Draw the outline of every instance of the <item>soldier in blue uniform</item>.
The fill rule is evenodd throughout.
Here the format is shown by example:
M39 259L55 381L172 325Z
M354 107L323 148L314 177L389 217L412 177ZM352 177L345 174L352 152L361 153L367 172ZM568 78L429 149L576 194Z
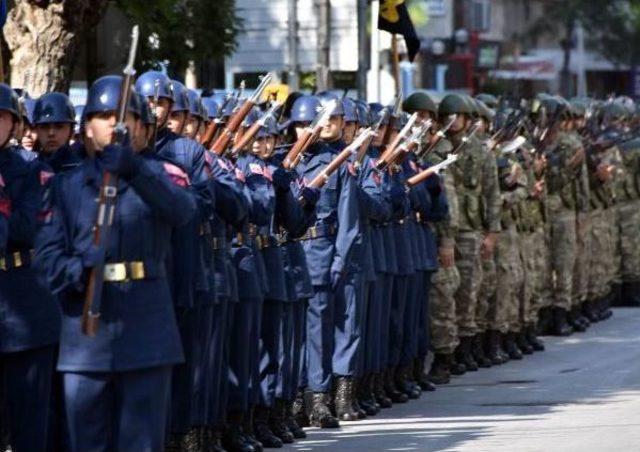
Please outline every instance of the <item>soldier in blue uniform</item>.
M205 108L204 107L200 96L194 89L188 89L187 94L189 102L189 114L184 127L183 135L188 138L195 140L199 142L204 131L205 121L207 120Z
M356 178L343 166L339 171L333 174L322 189L320 199L317 205L317 221L301 239L303 243L314 291L307 312L307 358L308 384L313 393L313 405L310 418L311 424L324 428L334 428L339 426L339 422L331 413L329 407L334 371L343 385L351 375L348 367L354 357L349 355L354 339L347 330L351 305L341 294L349 277L352 251L359 232ZM309 148L306 156L298 166L304 181L308 182L320 172L335 156L336 151L342 150L341 136L343 117L342 106L338 105L337 110L321 133L320 140ZM303 108L313 111L319 106L318 101L305 95L295 101L292 108L292 118L296 109ZM300 123L293 121L293 126L299 134Z
M4 242L3 252L0 258L0 303L3 314L0 323L0 355L3 385L2 392L7 409L8 427L12 449L18 451L44 450L46 442L49 411L49 399L55 351L60 332L60 313L55 301L39 278L33 265L33 246L36 234L43 188L52 174L41 169L39 165L27 162L19 151L8 145L19 119L20 113L17 96L9 86L0 83L0 170L7 199L3 197L3 217L8 214L8 201L12 207L8 219L8 237Z
M152 163L136 155L129 145L112 145L115 118L122 77L108 76L96 81L89 90L86 117L85 149L88 158L77 167L56 177L52 183L51 212L37 237L36 260L45 275L51 291L59 297L63 314L58 370L63 372L66 410L72 450L116 449L121 450L161 450L164 445L172 366L182 361L183 357L165 266L172 227L186 223L194 216L196 207L192 196L168 176L166 165ZM98 250L91 240L98 212L97 197L104 170L119 177L114 223L106 253L105 281L100 326L95 337L82 335L80 324L88 271L97 264ZM133 96L128 106L127 127L132 137L141 131L139 106Z
M205 149L195 141L181 136L171 129L182 131L189 109L186 88L170 80L160 72L150 71L141 75L136 82L137 91L147 99L151 110L155 112L157 124L156 149L152 151L159 157L173 164L187 173L190 183L190 191L196 199L198 211L191 221L173 230L171 239L172 245L168 264L172 293L185 356L185 363L174 368L171 411L171 446L181 440L186 446L201 443L203 434L204 412L206 408L206 397L202 396L198 370L202 368L205 349L200 335L203 327L207 332L213 314L210 308L203 312L200 307L215 304L215 291L210 287L211 275L210 261L205 260L204 251L206 237L200 232L208 232L207 223L213 213L215 191L210 184L206 170ZM158 102L154 101L157 84Z

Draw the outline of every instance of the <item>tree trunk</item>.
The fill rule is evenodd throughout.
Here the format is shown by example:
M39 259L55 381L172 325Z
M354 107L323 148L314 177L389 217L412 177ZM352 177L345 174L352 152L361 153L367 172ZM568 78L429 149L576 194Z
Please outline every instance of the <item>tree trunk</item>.
M9 12L7 22L3 30L5 38L12 55L10 62L10 81L12 86L25 88L34 97L50 90L68 92L78 51L78 44L85 28L95 26L105 12L108 0L16 0L14 7Z

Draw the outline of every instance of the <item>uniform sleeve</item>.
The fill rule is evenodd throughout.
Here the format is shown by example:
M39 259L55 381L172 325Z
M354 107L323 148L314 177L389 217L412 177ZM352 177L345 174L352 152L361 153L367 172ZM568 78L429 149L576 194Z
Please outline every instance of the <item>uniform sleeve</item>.
M248 170L245 172L246 182L246 186L248 190L251 201L250 218L251 222L258 226L263 226L268 225L275 209L275 199L273 195L273 191L270 183L263 173L260 173L258 168L262 169L257 163L253 163L247 166Z
M302 205L298 200L299 194L298 183L294 180L291 184L291 190L281 191L276 191L276 217L278 225L284 227L292 238L298 238L305 234L308 228L315 223L316 219L315 210L315 206Z
M42 223L35 240L35 265L44 276L50 290L54 295L70 289L79 291L83 290L82 278L84 271L81 257L72 254L71 242L72 238L64 216L69 213L70 209L65 209L62 200L61 180L57 177L52 180L49 197L45 207L50 213L47 220Z
M37 229L37 216L41 206L41 186L39 178L40 167L34 162L29 164L29 168L22 184L20 192L15 195L11 200L11 214L9 218L9 240L16 244L29 248L33 246L33 242Z
M485 153L485 158L482 169L482 187L485 204L486 214L486 229L490 232L499 232L501 229L501 200L496 160L494 156L489 153Z
M436 224L436 231L438 243L440 247L450 248L455 245L455 238L459 224L459 206L457 194L455 187L454 177L450 171L445 171L443 179L443 188L441 195L446 197L448 208L448 215L441 221Z
M11 213L11 201L9 197L5 191L4 180L0 174L0 242L0 253L4 253L5 251L9 233L9 220Z
M212 180L216 197L216 214L226 222L235 226L239 226L246 218L248 214L248 202L243 193L243 189L232 170L223 168L219 160L212 156L211 168Z
M380 177L372 167L368 158L362 168L362 175L360 181L359 198L369 219L378 222L387 222L391 216L391 210L388 197L386 196L382 187L382 182ZM376 180L380 182L376 184Z
M153 211L170 224L177 226L181 226L192 220L196 212L196 193L187 189L188 180L185 173L181 180L185 182L180 182L182 176L175 171L182 171L177 167L167 163L160 167L155 165L150 162L143 160L136 175L130 179L129 183L139 196L151 207ZM212 196L207 199L212 200Z
M343 273L349 262L353 246L359 233L359 209L357 195L356 179L349 172L344 166L340 170L339 176L341 183L341 187L337 213L338 219L338 228L335 246L336 250L331 268L331 272Z

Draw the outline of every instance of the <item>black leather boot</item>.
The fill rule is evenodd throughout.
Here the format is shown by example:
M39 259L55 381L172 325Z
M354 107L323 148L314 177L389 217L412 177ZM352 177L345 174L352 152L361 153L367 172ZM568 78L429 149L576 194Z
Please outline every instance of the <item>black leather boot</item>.
M248 410L244 417L243 430L245 436L247 440L253 447L256 452L261 452L264 447L262 443L256 438L254 428L254 408L252 405Z
M181 439L183 435L174 434L170 434L166 442L164 452L181 452ZM2 444L0 450L8 450L8 441L6 446Z
M424 369L425 367L425 359L419 357L414 359L413 372L414 378L419 386L424 391L431 392L436 390L436 386L431 382L429 381L428 376Z
M222 444L225 449L230 452L255 452L256 450L244 434L242 426L244 415L240 412L228 412L227 415L228 424L224 431L222 438Z
M284 444L290 444L294 442L294 436L287 425L286 418L287 406L285 401L281 399L276 399L273 407L271 410L271 414L269 420L269 426L274 435L278 437Z
M376 401L383 409L387 408L391 408L393 404L392 400L388 397L384 388L384 374L374 374L373 379L373 388L374 396Z
M207 429L206 438L206 446L204 450L207 452L225 452L225 449L223 448L221 440L222 436L222 431L217 427L212 427Z
M474 359L471 353L472 344L473 338L474 337L470 336L460 338L460 343L457 348L455 354L455 361L459 364L463 364L466 370L473 372L478 370L478 364Z
M378 413L380 409L374 398L372 388L372 375L368 374L363 377L359 380L359 384L357 388L358 397L358 401L359 405L363 408L368 416L374 416Z
M540 309L538 316L538 324L536 325L537 331L537 335L553 335L553 313L551 307L544 307Z
M508 361L508 356L503 352L501 342L501 333L496 330L489 330L486 337L485 348L487 358L491 361L493 365L499 365L503 364Z
M516 334L516 345L524 355L529 355L533 354L534 350L532 345L528 341L527 337L524 331L522 331Z
M334 399L336 413L336 417L341 421L355 421L360 419L358 413L354 411L353 407L355 395L354 392L354 381L352 377L338 376L336 379L336 387Z
M544 351L545 347L544 342L536 336L536 326L532 323L527 326L526 332L527 338L529 343L532 347L534 351Z
M620 306L624 304L630 306L630 304L625 304L629 302L629 300L625 300L624 296L623 287L623 283L614 283L611 285L610 296L608 302L608 309L612 306ZM634 290L633 288L631 294L635 293L635 297L636 303L639 301L640 293L637 292L638 289L637 284ZM637 303L635 306L639 306Z
M398 389L405 394L406 394L409 399L419 399L421 392L408 378L408 367L399 366L395 371L394 376L395 384Z
M306 410L305 395L303 391L298 391L296 398L292 404L291 412L297 424L302 428L310 426L310 420Z
M582 304L581 309L583 314L591 323L595 323L600 321L598 313L596 309L594 300L585 300Z
M402 392L396 387L394 379L394 371L390 369L387 369L384 374L384 389L387 396L394 403L406 403L408 400L408 396Z
M585 332L589 326L585 322L585 318L581 316L578 310L579 308L575 306L568 312L567 317L567 323L572 327L574 331L579 332Z
M293 401L285 401L285 408L284 415L285 423L289 430L293 435L295 439L303 439L307 437L307 436L302 427L298 423L293 413ZM305 417L308 424L308 417Z
M255 439L261 443L266 448L281 448L283 444L282 440L276 436L270 428L269 423L271 415L271 409L265 407L257 406L254 411L254 427L252 432L255 436Z
M505 351L508 355L511 360L521 360L523 357L522 353L517 346L516 341L516 334L512 332L503 335L503 346Z
M429 372L428 375L429 381L436 385L447 384L450 382L450 365L452 358L450 354L442 354L436 353Z
M312 426L323 428L339 428L340 425L338 419L332 415L330 409L329 410L330 395L326 393L314 393L312 397L312 410L309 419Z
M573 328L568 324L567 319L567 312L565 309L558 307L553 307L553 335L558 336L570 336L573 332Z
M488 368L492 367L492 362L485 354L484 349L485 337L485 333L479 333L473 337L471 353L478 366L481 368Z
M359 402L358 397L359 386L361 382L360 379L352 378L352 384L353 386L352 391L353 395L352 400L352 407L354 412L357 413L359 420L366 419L367 413L365 409L361 406Z
M601 321L609 319L613 314L611 309L610 309L612 301L619 297L620 285L614 285L611 292L606 296L602 298L599 304L599 317Z

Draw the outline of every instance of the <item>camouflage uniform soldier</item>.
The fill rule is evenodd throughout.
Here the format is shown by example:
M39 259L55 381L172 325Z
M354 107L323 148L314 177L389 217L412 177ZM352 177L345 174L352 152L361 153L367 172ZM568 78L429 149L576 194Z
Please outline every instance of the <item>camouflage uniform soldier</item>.
M477 329L475 322L477 295L482 276L481 254L490 255L495 245L495 233L499 231L499 192L495 159L487 153L478 139L474 137L463 141L471 124L470 117L472 113L471 104L462 96L453 94L445 97L439 105L439 115L442 122L447 123L454 121L446 134L455 149L459 148L460 159L449 168L454 180L459 210L458 226L457 231L451 229L443 235L449 239L455 236L456 265L460 274L460 286L455 296L457 324L460 343L456 350L457 370L477 369L477 364L471 354L471 349ZM437 355L430 373L436 375L448 373L451 363L451 356ZM452 250L448 242L449 248L445 250L449 259ZM454 196L447 194L450 200ZM440 158L446 157L439 153Z

